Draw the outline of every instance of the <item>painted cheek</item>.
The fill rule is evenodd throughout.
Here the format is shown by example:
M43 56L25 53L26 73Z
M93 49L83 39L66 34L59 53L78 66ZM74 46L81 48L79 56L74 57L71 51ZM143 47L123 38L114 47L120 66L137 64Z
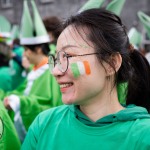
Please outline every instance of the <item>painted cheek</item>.
M90 75L91 74L91 70L90 65L88 61L78 61L78 62L70 64L70 69L74 77L77 78L82 75Z

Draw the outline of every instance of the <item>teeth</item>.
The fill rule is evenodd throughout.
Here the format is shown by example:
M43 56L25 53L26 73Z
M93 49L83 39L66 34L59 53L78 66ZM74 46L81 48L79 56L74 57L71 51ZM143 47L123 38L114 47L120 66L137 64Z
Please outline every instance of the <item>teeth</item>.
M72 83L68 83L66 84L62 84L61 83L60 88L63 88L68 87L72 85Z

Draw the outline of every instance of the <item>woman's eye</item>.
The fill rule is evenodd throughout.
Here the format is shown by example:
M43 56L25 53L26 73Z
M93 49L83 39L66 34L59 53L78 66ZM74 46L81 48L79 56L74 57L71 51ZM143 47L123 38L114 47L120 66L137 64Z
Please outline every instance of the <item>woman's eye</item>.
M72 55L68 55L68 57L72 57Z
M65 58L67 56L64 54L63 53L62 58Z
M71 57L75 57L76 55L71 54L67 54L67 57L70 58Z

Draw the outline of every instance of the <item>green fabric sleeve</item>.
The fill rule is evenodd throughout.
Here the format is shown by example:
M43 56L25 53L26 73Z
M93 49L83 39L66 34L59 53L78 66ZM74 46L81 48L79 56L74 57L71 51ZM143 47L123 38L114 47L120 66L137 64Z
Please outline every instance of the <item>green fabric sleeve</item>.
M19 87L12 91L8 92L4 95L7 95L5 96L13 94L20 95L24 94L24 91L27 85L27 80L25 80Z
M12 94L21 95L23 95L24 90L27 84L27 81L24 81L17 89L9 92L5 92L5 91L0 89L0 98L2 102L4 98ZM12 121L14 122L14 112L10 110L9 109L8 113Z
M0 150L19 150L21 145L21 144L18 137L17 133L13 124L8 114L1 101L0 102L0 117L2 124L0 124L0 130L1 134L0 139Z
M3 101L4 96L5 98L6 92L4 90L0 89L0 100Z
M61 98L61 94L59 86L56 81L54 77L49 73L49 70L46 71L46 72L37 79L35 80L33 84L30 92L28 96L22 95L18 96L20 97L21 107L21 114L23 121L24 124L27 130L28 130L28 128L37 115L44 110L57 106L62 104Z
M12 91L6 92L4 90L0 89L0 97L1 101L7 96L12 95L10 94L22 95L25 89L27 84L27 80L25 80L17 89Z
M27 80L24 81L17 89L10 92L5 93L4 91L0 90L0 97L3 101L3 98L12 94L19 96L20 100L20 110L22 118L24 124L26 129L28 130L28 128L37 115L44 110L60 105L62 105L60 88L55 79L50 73L49 70L46 70L39 78L35 80L33 84L30 92L28 96L24 95L24 91L27 85ZM10 112L8 113L13 114L14 113ZM13 121L13 117L11 117L12 119ZM14 115L10 115L12 116Z

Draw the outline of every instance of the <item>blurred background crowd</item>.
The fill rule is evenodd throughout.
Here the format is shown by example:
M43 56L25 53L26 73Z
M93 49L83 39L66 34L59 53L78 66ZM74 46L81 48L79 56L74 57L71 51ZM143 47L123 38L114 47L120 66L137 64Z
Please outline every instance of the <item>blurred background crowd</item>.
M149 51L149 43L150 45L149 39L146 32L148 32L141 23L139 18L138 16L138 12L141 11L148 15L150 15L149 7L150 5L149 0L126 0L121 10L120 15L121 19L122 19L124 24L125 24L128 31L133 27L135 27L141 35L141 41L139 42L141 50L144 54ZM78 12L81 7L88 1L86 0L37 0L35 1L42 19L43 19L50 16L55 16L59 18L60 20L64 20L66 18L71 14ZM19 1L20 0L1 0L0 3L0 15L4 16L8 19L11 24L11 26L16 25L20 25L23 7L23 0ZM100 7L107 7L108 5L112 0L106 0L102 3L104 4ZM32 10L30 6L31 12L32 14Z
M126 26L131 44L147 58L150 64L150 12L149 7L150 5L149 0L91 0L36 0L0 0L0 98L4 105L0 103L0 109L4 111L0 113L3 122L7 118L7 125L12 127L10 128L14 130L13 136L14 134L17 139L18 135L22 142L30 125L36 116L43 110L56 106L61 105L61 96L58 85L48 71L48 53L55 54L57 39L61 31L59 24L69 16L73 14L79 13L85 9L89 8L102 7L115 13L120 16ZM3 128L0 129L1 134L4 134ZM10 121L8 124L9 117L10 115ZM10 142L10 137L7 138Z

